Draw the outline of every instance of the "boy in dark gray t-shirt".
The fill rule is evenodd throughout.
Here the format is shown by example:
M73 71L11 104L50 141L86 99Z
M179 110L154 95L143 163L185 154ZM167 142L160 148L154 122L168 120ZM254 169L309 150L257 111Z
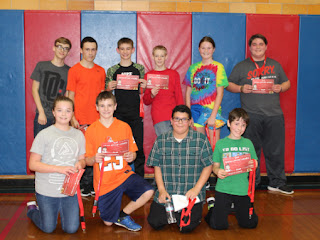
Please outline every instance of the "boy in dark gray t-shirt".
M32 93L36 106L36 113L34 121L34 137L43 129L53 124L52 105L55 98L60 95L65 95L67 83L67 79L69 68L64 62L72 46L70 40L63 37L61 37L55 40L53 48L54 53L54 58L50 61L44 61L38 62L35 68L30 77L33 81L32 86Z

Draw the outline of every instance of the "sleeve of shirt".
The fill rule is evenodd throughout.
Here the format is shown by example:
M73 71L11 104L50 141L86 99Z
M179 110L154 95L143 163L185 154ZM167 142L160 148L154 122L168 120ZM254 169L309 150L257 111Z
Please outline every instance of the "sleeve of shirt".
M221 141L219 140L218 140L215 146L214 152L213 155L213 162L220 163L222 162L222 154L220 145Z
M32 80L36 80L36 81L40 82L41 74L40 62L38 62L30 77Z
M219 64L217 74L216 82L216 86L219 87L223 86L224 88L228 86L229 85L227 77L224 66L221 64Z
M70 68L68 72L68 73L67 89L66 90L74 92L76 92L76 72L75 74L74 68Z
M252 159L258 160L258 157L257 157L255 149L253 144L251 140L247 139L249 143L248 142L249 148L249 152L251 156L251 160Z
M289 80L281 65L279 63L279 71L280 83L279 81L280 84Z
M140 79L143 79L145 74L145 70L143 65L141 65L141 68L139 72L140 72Z
M238 68L239 68L238 63L233 69L230 75L229 76L228 81L236 84L239 85L240 78Z
M101 80L101 91L105 90L106 86L106 80L105 82L106 77L106 73L104 69L105 68L101 68L103 69L103 76Z
M175 91L174 89L175 93L176 105L183 105L184 103L181 87L180 78L179 73L175 71Z
M129 150L130 152L134 152L138 151L138 148L135 141L133 136L132 131L129 125L126 126L127 130L127 136L129 140Z
M155 141L148 158L146 165L149 166L160 166L160 161L161 155L159 151L158 145L158 141L157 140Z
M86 152L86 145L85 138L83 134L80 130L77 131L81 132L78 134L80 134L79 149L79 154L78 154L79 156L85 154Z
M212 153L212 148L208 139L206 138L205 138L201 153L201 160L203 164L205 167L209 166L213 164L212 159L213 151Z
M183 81L183 84L187 86L191 87L191 73L190 66L187 72Z
M143 101L145 105L148 105L152 104L153 100L153 98L151 96L151 89L149 89L147 88L144 93L143 100ZM147 72L144 76L144 79L147 80L148 73Z
M44 155L45 143L46 142L45 139L47 138L45 138L43 133L39 132L33 142L32 146L30 150L30 152L36 153L40 155Z
M107 87L109 82L113 80L112 68L110 68L112 67L108 68L106 76L105 85L106 89Z
M94 141L92 139L92 135L90 130L89 127L85 133L85 141L86 155L84 156L89 157L93 157L96 153L96 148L94 144Z

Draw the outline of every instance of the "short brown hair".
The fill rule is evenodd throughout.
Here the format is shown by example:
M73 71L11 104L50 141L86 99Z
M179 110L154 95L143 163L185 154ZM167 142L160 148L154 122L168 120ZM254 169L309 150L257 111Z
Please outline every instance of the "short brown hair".
M167 51L166 47L165 47L162 45L158 45L154 47L152 51L152 55L154 55L154 52L157 50L161 50L165 51L166 56L167 55Z
M116 103L116 99L114 95L113 96L112 92L108 91L104 91L102 92L97 96L96 100L96 104L98 107L99 102L103 100L110 99L112 99L115 105Z
M57 96L53 103L52 111L53 110L54 110L58 102L63 101L70 102L72 104L72 108L74 112L74 102L68 97L61 95L59 96Z
M54 43L55 47L57 43L66 44L68 44L70 47L71 50L72 46L72 45L70 40L64 37L59 37L61 38L56 39Z
M208 42L212 44L213 48L215 48L215 43L213 39L209 36L206 36L202 38L199 43L199 47L200 49L200 45L204 42Z
M242 118L248 127L250 121L249 116L246 111L242 108L236 108L232 110L229 114L229 115L228 119L230 124L235 120Z
M118 42L117 45L119 49L120 45L125 44L130 44L132 47L133 49L134 45L133 40L132 40L129 38L123 37L125 38L121 38Z
M250 47L253 41L254 40L258 38L263 40L266 46L267 44L268 46L268 42L265 36L261 34L255 34L251 36L248 42L248 43Z

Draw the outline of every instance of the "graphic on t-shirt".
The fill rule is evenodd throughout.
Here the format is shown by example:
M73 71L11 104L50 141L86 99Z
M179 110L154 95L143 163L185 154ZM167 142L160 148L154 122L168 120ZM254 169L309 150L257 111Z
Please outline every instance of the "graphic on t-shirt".
M276 73L275 75L274 68L276 66L272 65L274 66L265 66L261 71L261 78L263 78L263 76L268 75L267 79L268 78L276 78ZM255 69L253 70L248 72L247 79L253 80L252 79L256 78L256 79L260 77L260 71L259 69ZM274 75L274 77L273 77L270 75Z
M60 166L74 166L75 163L79 152L78 144L77 143L74 139L64 136L59 138L55 141L51 150L51 155L53 163L53 165ZM59 190L64 181L65 177L65 175L64 174L56 173L52 173L50 174L49 175L49 183L52 184L59 184Z

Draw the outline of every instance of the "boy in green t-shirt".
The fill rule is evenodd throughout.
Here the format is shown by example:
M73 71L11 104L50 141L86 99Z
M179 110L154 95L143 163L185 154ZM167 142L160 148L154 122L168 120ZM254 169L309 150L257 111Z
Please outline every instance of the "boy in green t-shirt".
M234 204L234 210L239 226L245 228L255 228L258 223L258 218L254 210L250 215L249 210L251 206L250 199L248 195L248 188L249 184L248 177L248 172L238 174L229 176L227 171L224 168L223 159L227 157L233 157L249 153L255 162L255 166L257 166L257 156L252 142L248 139L242 137L243 132L244 133L249 122L249 117L246 111L241 108L236 108L230 112L227 124L230 129L230 135L220 140L216 144L213 156L213 163L214 161L213 171L217 176L218 178L215 190L215 201L214 206L210 208L208 213L205 219L211 228L219 230L228 229L228 217L231 205Z

